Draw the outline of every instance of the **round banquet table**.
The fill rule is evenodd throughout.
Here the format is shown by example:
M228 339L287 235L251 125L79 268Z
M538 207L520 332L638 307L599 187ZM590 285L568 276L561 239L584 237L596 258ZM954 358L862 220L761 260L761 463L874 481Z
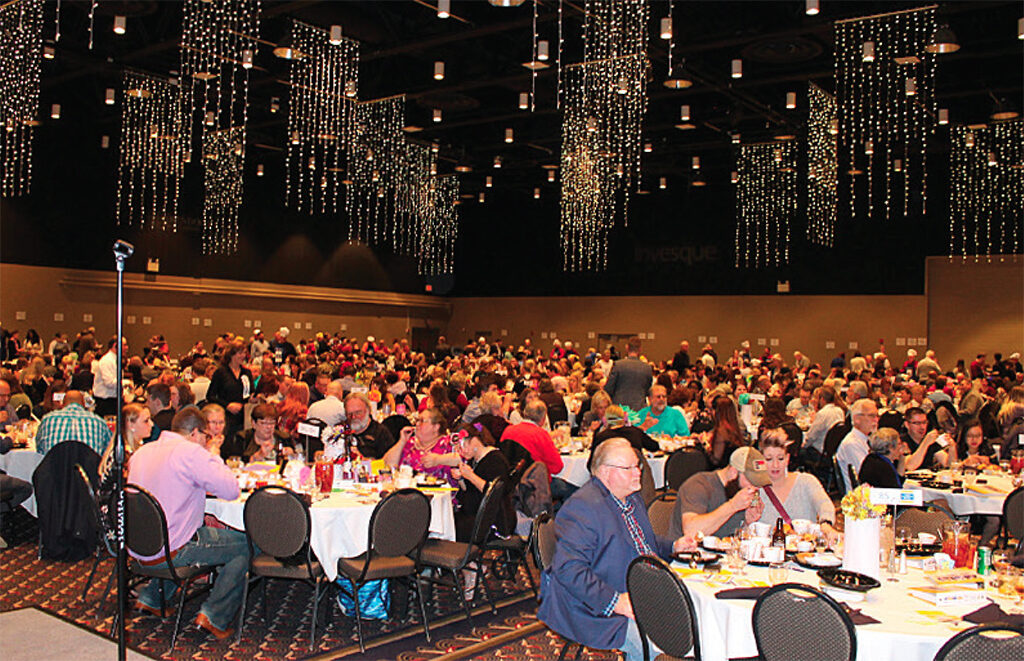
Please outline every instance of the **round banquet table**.
M13 449L7 453L0 456L0 469L9 475L31 483L33 473L42 460L44 455L35 452L33 443L30 448L20 449ZM22 507L34 517L38 516L34 494L22 503Z
M310 509L312 527L310 545L329 579L333 581L337 575L337 562L339 558L354 557L367 551L369 520L378 501L376 495L362 495L354 491L334 491L326 499L313 503ZM430 500L431 508L430 536L448 540L455 540L455 526L452 501L453 490L423 490ZM244 530L243 511L248 492L243 492L240 498L232 501L207 497L205 510L226 525L237 530Z
M876 619L879 623L855 625L858 661L930 661L945 642L956 633L973 625L969 623L952 623L950 616L959 617L983 607L987 601L939 607L909 595L907 588L925 586L927 582L920 569L911 568L895 582L888 582L883 574L881 587L870 591L865 601L849 603L850 607ZM723 585L719 577L716 583L705 583L702 573L682 577L691 594L697 615L702 655L706 661L724 661L731 658L756 657L757 651L752 624L753 599L717 599L714 594L735 585ZM767 568L747 566L745 579L737 581L742 585L769 585ZM790 568L788 581L820 587L815 571L802 568L799 572L789 563ZM1013 599L998 595L991 589L984 592L1006 611L1010 612ZM684 573L689 571L677 563L673 567Z
M911 479L906 480L904 488L922 491L924 501L939 499L945 499L956 516L964 516L972 514L993 515L997 516L1002 514L1004 502L1007 496L1014 488L1010 477L1003 475L978 475L980 479L986 480L986 484L976 484L972 487L964 487L963 493L953 493L951 489L939 489L928 487L922 487L918 481ZM949 471L942 471L939 476L949 475Z
M590 479L591 475L587 468L587 463L590 457L590 451L562 454L563 470L554 476L562 479L578 487L583 485ZM644 453L651 468L656 489L664 485L664 467L668 457L662 453L652 455Z

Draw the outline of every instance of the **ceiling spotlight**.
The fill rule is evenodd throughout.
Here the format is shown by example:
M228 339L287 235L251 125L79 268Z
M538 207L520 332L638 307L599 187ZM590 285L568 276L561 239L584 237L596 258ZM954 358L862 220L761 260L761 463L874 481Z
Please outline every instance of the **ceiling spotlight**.
M442 109L433 109L432 118L434 123L440 123L442 120Z
M482 204L485 203L485 194L481 191L478 196L478 202Z
M1024 18L1018 19L1017 38L1020 40L1024 40Z
M489 188L493 187L493 177L488 175L485 179L485 187Z
M743 73L742 68L742 59L733 59L731 63L731 77L735 79L742 78Z
M673 37L672 24L672 17L666 17L661 19L660 24L660 38L664 40L669 40Z
M956 39L955 35L948 25L941 25L936 30L929 41L923 49L927 52L935 54L951 53L959 50L960 46Z
M529 105L529 93L525 92L521 92L519 95L519 99L518 104L519 109L524 110L528 109Z
M940 125L947 125L949 122L949 110L941 107L938 111L938 118L937 123Z
M875 58L875 45L874 41L867 41L862 44L862 62L873 62Z
M101 138L101 148L104 149L108 149L110 144L110 139L108 135L103 135Z
M703 176L698 172L693 178L691 182L691 186L696 187L702 187L706 186L706 182Z
M537 60L542 61L547 61L549 58L549 42L546 40L539 40L537 43Z
M53 104L51 107L51 113L50 115L51 119L57 120L60 119L61 113L61 104Z
M916 95L917 91L916 78L914 77L908 77L905 82L905 95L910 96Z
M665 177L660 177L659 180L659 188L663 190L667 188L667 178Z
M819 4L819 0L806 0L805 7L805 15L817 15L820 9Z
M242 67L245 69L251 69L253 65L253 51L249 49L242 50Z
M54 47L46 44L43 48L43 58L47 59L51 59L51 60L55 58L55 51Z
M433 78L436 80L443 80L445 76L445 63L442 61L434 61L434 67Z
M272 97L270 103L270 113L277 113L279 110L279 97Z
M741 140L741 134L738 132L735 132L731 133L731 140L732 144L740 144Z
M305 54L294 48L293 41L291 34L288 34L281 40L273 50L274 55L280 58L289 60L305 58Z
M739 180L739 173L736 171L732 171L731 174L730 180L732 184L737 184Z
M692 169L695 170L699 170L701 166L700 163L700 157L698 156L693 156L692 159Z
M122 15L116 15L114 18L113 29L114 34L122 35L126 33L126 17Z
M662 83L666 88L673 89L685 89L690 87L694 84L692 80L685 78L678 77L676 78L668 78Z
M549 170L547 180L548 178L548 182L555 182L556 180L556 171L554 170Z
M686 122L691 119L690 105L681 105L680 117L681 121Z
M342 25L332 25L330 29L329 38L329 43L332 45L340 45L342 42Z
M541 190L538 186L533 189L533 195L534 199L540 199L541 194Z
M261 177L264 176L264 165L262 164L258 164L257 167L256 171L256 175Z
M1016 118L1020 115L1015 108L1014 108L1007 99L1003 98L1001 99L997 99L990 115L990 119L997 121L1011 120Z
M505 143L512 143L514 140L514 133L512 128L505 128L504 139Z
M112 88L106 88L104 101L106 105L114 105L115 101L115 90Z
M493 167L496 169L500 169L502 166L502 157L500 156L495 156L494 159L493 163Z
M796 109L796 92L786 92L786 101L785 105L786 109Z
M646 153L650 153L653 151L653 147L652 143L648 142L644 144L643 151Z
M450 15L450 0L438 0L437 5L437 17L441 19L447 19Z

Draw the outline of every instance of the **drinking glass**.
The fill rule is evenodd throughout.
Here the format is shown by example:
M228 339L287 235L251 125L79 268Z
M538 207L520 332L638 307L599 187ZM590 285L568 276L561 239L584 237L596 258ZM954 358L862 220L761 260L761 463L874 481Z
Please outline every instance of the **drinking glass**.
M899 545L905 546L910 540L910 532L908 528L904 527L898 527L896 533L897 541Z
M727 558L730 569L735 570L740 576L745 574L744 569L747 563L746 559L743 554L743 549L741 541L736 537L729 548Z
M769 565L769 582L773 585L775 585L786 582L788 578L789 570L784 562L774 562Z
M328 461L318 461L315 465L315 475L316 483L321 493L330 493L333 487L334 469L334 464Z

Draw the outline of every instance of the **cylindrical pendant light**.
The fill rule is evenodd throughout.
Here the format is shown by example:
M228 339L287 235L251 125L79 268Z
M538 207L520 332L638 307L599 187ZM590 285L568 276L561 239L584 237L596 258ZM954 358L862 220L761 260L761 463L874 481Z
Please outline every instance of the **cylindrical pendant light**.
M698 156L693 156L692 159L692 169L697 170L701 169L700 168L700 157Z
M873 62L875 57L875 45L874 41L865 41L862 46L862 61L867 62Z
M736 171L732 171L731 174L730 180L732 184L734 184L738 183L739 179L739 173Z
M905 82L905 94L908 96L912 96L916 94L917 90L916 77L908 77Z
M539 40L537 43L537 59L540 61L547 61L549 58L549 42L546 40Z
M819 0L806 0L805 7L805 15L817 15L820 9L819 4Z
M690 107L689 105L682 105L680 113L680 119L685 122L690 120L691 116Z
M242 50L242 67L245 69L251 69L253 65L253 51L248 49Z
M442 61L434 61L434 69L433 78L436 80L443 80L445 76L445 63Z
M659 188L662 189L666 189L667 187L667 178L665 177L660 177L659 180Z
M733 59L731 65L731 77L735 79L742 78L743 73L742 66L742 59Z
M437 17L443 19L447 19L450 15L450 0L438 0L437 5Z
M330 29L329 43L333 45L340 45L342 42L342 25L332 25Z
M106 105L114 105L115 101L115 97L116 91L112 88L107 88L105 92L105 97L104 101Z
M949 110L941 107L938 111L938 125L947 125L949 122Z
M433 109L432 118L433 122L438 123L442 121L442 109Z
M548 182L555 182L556 180L556 171L554 170L549 170L548 173Z
M541 194L541 190L538 186L533 189L533 195L534 199L540 199Z
M485 203L485 195L482 191L478 196L478 200L481 204Z
M500 156L495 156L494 159L493 163L493 167L496 169L500 169L502 166L502 157Z
M126 30L126 17L122 15L116 15L114 18L113 28L113 32L117 34L121 35L125 34Z
M493 187L493 177L488 175L485 179L485 187L489 188Z
M796 109L796 92L786 92L786 103L785 105L786 109Z
M512 128L506 128L504 135L504 141L507 143L512 143L514 140L514 132Z
M649 142L648 142L644 144L643 152L647 153L651 153L653 150L653 144Z
M256 174L261 177L264 176L264 166L262 163L257 165Z
M61 104L52 104L51 109L51 118L56 120L60 119L61 113Z
M519 95L519 99L518 104L519 109L524 110L528 109L529 105L529 93L525 92L521 92Z
M663 17L660 22L660 37L664 40L670 40L673 34L672 17Z

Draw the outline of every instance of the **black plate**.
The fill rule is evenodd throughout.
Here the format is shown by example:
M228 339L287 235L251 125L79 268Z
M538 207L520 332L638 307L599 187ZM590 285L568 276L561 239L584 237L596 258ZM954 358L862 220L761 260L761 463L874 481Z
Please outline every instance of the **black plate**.
M896 543L896 551L905 551L908 557L919 556L927 556L932 555L941 551L942 545L938 543L932 544L922 544L918 542L912 542L905 544Z
M704 564L718 561L720 557L718 553L710 551L685 551L672 554L672 558L683 563L690 563L691 559L695 557L698 564Z
M838 568L822 568L817 573L822 581L831 586L842 589L859 592L866 592L870 590L881 586L879 581L869 576L862 574Z
M951 489L953 485L949 483L936 481L923 481L919 484L924 487L939 490L946 490Z

